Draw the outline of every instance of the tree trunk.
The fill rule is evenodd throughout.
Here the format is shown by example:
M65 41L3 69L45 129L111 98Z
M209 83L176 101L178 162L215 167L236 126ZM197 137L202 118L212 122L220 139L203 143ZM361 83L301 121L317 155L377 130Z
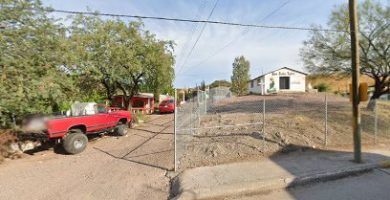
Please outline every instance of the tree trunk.
M123 108L125 108L130 111L131 111L131 102L130 102L132 95L128 95L128 94L125 88L118 82L116 82L118 87L122 92L123 96L123 104L124 102Z
M126 96L124 97L125 109L126 107L128 111L131 111L132 106L130 101L131 101L132 96Z
M382 84L382 83L379 79L375 78L375 82L373 95L371 97L367 105L367 110L374 111L376 107L376 100L383 94L382 87L383 89Z
M103 80L102 83L106 90L106 96L108 100L112 102L114 93L115 93L115 87L111 86L110 85L110 84Z
M378 98L375 98L371 97L367 105L367 110L372 111L374 111L376 107L376 99Z

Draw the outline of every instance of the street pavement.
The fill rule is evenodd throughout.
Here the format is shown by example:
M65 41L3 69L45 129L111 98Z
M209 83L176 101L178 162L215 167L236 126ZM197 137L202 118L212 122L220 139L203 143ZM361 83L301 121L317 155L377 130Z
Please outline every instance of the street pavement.
M267 158L257 161L240 162L214 166L210 166L202 167L186 170L174 179L172 187L174 196L178 199L201 199L220 198L258 193L264 193L277 190L315 183L319 181L325 181L339 179L348 176L364 173L376 168L381 161L389 160L389 151L371 153L367 152L363 154L364 159L364 163L358 164L350 160L353 158L353 153L344 151L334 150L308 150L285 153L278 153ZM390 180L382 179L384 183ZM390 184L385 185L390 190ZM269 198L273 200L279 198Z
M382 169L377 169L372 172L359 175L360 176L353 176L332 181L324 182L283 190L275 191L265 194L261 194L250 196L244 196L233 198L226 198L226 200L264 200L268 199L289 200L365 200L390 200L390 171L386 171Z

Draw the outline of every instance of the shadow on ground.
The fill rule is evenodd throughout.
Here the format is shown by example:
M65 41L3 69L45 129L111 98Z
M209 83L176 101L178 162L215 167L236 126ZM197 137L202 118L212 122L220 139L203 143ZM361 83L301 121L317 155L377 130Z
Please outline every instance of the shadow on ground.
M362 175L367 172L371 172L380 162L386 160L390 160L390 156L374 153L363 152L362 155L363 160L360 164L354 161L354 153L352 152L335 150L313 149L305 146L293 145L287 145L278 152L269 157L274 163L295 177L287 186L286 192L290 195L291 199L309 199L315 197L318 199L332 199L334 194L331 190L327 192L323 190L319 196L314 194L315 192L309 189L302 188L306 194L294 190L306 185L317 187L316 184L320 182L339 180L343 181L343 178ZM339 193L346 196L341 195L338 197L347 198L357 194L355 186L350 186L346 185L342 188L346 189ZM360 187L360 193L365 191L366 187ZM332 181L327 186L331 188ZM337 192L337 188L332 190ZM375 167L367 167L371 165Z
M353 153L344 151L319 149L313 149L307 146L291 145L286 145L277 152L264 159L246 162L239 162L221 165L201 167L187 170L178 175L172 182L172 197L182 197L186 199L211 199L215 198L240 199L246 195L255 195L253 199L274 190L286 189L286 193L290 193L290 189L304 185L326 181L330 181L338 179L344 180L345 177L359 175L363 173L371 171L378 166L379 161L389 160L389 156L373 153L363 153L364 163L353 163ZM292 192L287 199L302 199L300 195L296 193ZM327 194L329 195L324 194L322 199L332 199L332 193Z

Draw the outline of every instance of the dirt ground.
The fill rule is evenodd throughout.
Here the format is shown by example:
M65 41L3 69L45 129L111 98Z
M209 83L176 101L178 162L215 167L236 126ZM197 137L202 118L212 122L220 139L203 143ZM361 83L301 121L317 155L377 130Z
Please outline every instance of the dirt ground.
M53 152L53 149L29 152L34 155L23 155L24 159L12 160L7 160L0 165L0 199L94 199L167 199L169 195L169 178L165 176L167 171L173 169L173 115L152 115L150 121L131 130L130 134L125 137L104 136L89 143L85 151L77 155L65 155Z
M272 154L287 146L303 146L311 148L332 148L352 149L353 140L352 135L351 121L352 117L350 103L348 98L327 94L328 110L328 123L327 146L325 147L325 93L312 94L306 93L304 94L286 94L262 97L253 95L231 98L208 105L208 113L200 117L200 128L190 132L184 132L178 136L178 148L180 159L179 168L182 170L193 167L219 164L246 160L261 159L265 156ZM390 110L390 106L380 104L378 114L378 145L390 144L390 115L386 114ZM365 109L362 104L362 143L367 146L374 146L374 113ZM265 97L265 130L263 133L263 101Z

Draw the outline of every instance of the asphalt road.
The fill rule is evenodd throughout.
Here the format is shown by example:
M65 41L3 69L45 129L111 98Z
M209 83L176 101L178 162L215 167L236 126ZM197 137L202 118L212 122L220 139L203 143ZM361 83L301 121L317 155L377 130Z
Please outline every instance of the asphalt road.
M89 143L85 151L77 155L67 155L56 153L52 149L34 152L33 155L25 155L23 159L9 160L0 165L0 198L9 200L16 199L73 199L167 199L169 195L169 178L165 177L167 170L173 169L173 115L152 115L149 122L131 130L128 136L123 137L107 136Z
M274 191L267 194L262 194L250 196L234 198L234 199L251 200L275 199L282 200L327 200L331 199L336 200L390 200L390 170L375 170L372 172L360 175L332 181L320 183L297 187L288 190Z

